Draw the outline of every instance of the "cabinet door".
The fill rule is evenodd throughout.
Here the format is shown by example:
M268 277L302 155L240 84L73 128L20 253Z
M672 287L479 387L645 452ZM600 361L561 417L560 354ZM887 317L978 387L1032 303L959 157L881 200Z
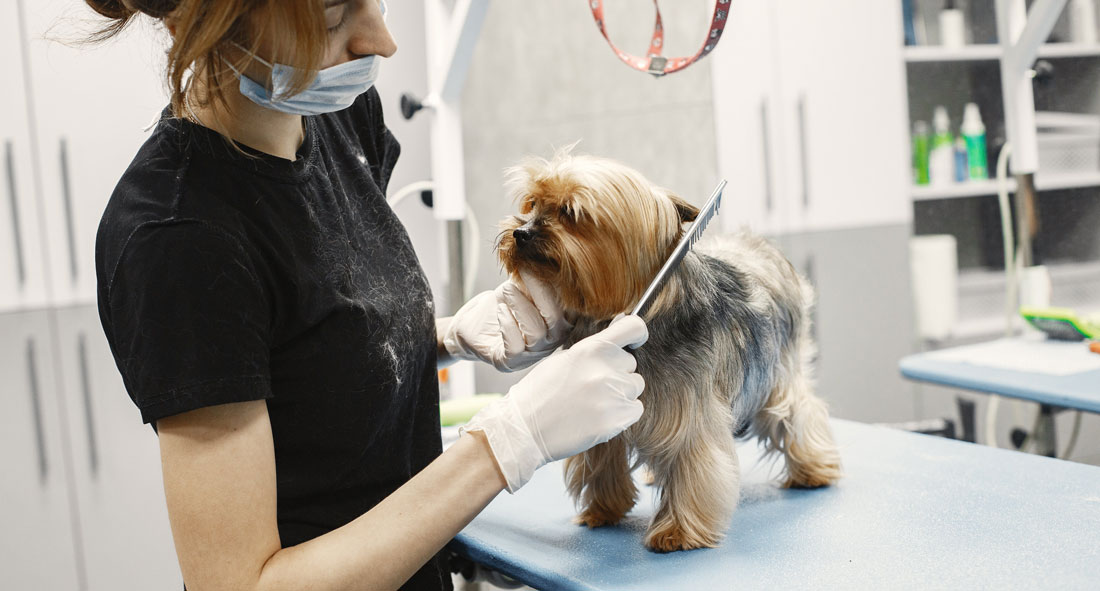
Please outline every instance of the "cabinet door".
M36 116L33 123L38 142L45 224L50 246L48 255L52 280L52 295L59 305L95 301L94 239L102 213L116 183L148 134L144 130L166 103L158 74L163 68L163 41L155 24L140 16L119 37L101 45L80 45L96 24L104 22L83 3L70 0L19 0L25 12L31 86Z
M71 490L63 444L64 430L60 421L62 415L52 365L52 345L45 311L0 314L0 374L3 378L3 394L0 398L0 449L4 455L4 476L0 481L0 560L4 589L76 589L80 580L71 511Z
M161 589L182 588L182 581L174 550L164 496L157 439L152 429L141 422L138 410L128 397L103 333L95 306L81 306L58 310L61 373L63 377L66 406L69 412L75 484L83 552L86 557L87 587L90 591L125 589Z
M24 80L22 39L18 6L14 1L0 2L0 73L0 80L5 81L0 91L0 312L42 306L45 302L45 274L41 245L31 162L32 154Z
M898 360L913 351L912 314L908 260L908 241L911 229L906 225L785 235L776 242L799 272L809 279L816 291L812 334L819 350L815 366L817 393L827 401L834 416L866 422L915 420L916 404L897 369Z
M786 142L784 156L789 183L785 197L791 206L790 226L795 232L906 223L911 217L908 189L907 114L899 3L879 0L850 0L843 2L822 2L818 0L778 0L775 5L779 30L781 88Z
M779 159L781 142L778 81L775 70L776 44L772 2L768 0L745 0L731 3L729 20L718 47L708 59L712 69L714 111L719 174L730 182L720 215L724 231L732 231L745 225L760 233L773 234L783 230L784 204L780 198L784 191L783 163Z

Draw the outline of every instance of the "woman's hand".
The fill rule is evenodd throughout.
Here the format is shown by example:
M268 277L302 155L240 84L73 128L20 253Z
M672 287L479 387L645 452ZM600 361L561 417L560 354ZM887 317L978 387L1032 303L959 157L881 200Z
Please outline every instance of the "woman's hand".
M519 284L509 279L494 290L480 293L465 304L440 332L446 353L455 359L481 360L491 364L499 370L510 372L525 368L550 355L562 342L572 327L565 318L556 294L547 285L524 273Z
M548 462L566 458L609 440L637 421L642 416L643 406L638 399L645 386L643 378L635 372L637 359L623 348L642 345L648 338L647 327L641 318L632 315L618 318L605 330L580 341L568 349L552 355L511 388L507 396L483 408L463 429L463 433L483 431L510 492L515 492L529 480L537 468Z

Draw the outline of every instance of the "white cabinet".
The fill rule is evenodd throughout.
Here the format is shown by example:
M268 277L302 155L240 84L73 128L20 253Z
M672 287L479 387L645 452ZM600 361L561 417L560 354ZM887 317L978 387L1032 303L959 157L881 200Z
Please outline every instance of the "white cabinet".
M712 64L720 173L732 181L737 197L724 211L726 229L745 223L768 235L907 223L912 218L908 197L908 164L904 70L899 29L900 3L877 0L852 0L836 4L810 0L747 0L733 5L730 24Z
M4 456L4 477L0 479L0 568L5 589L78 589L78 546L74 544L71 485L68 475L68 453L65 447L65 426L61 420L63 414L52 362L52 344L45 311L0 315L0 374L3 378L3 394L0 398L0 448Z
M156 436L149 426L142 424L137 409L129 400L99 324L97 307L88 305L0 314L0 374L4 379L0 401L0 446L5 474L0 483L0 559L5 589L78 589L90 591L182 588L182 582L169 527Z
M0 4L0 74L0 80L4 80L4 88L0 93L0 213L0 311L31 307L40 307L46 303L45 272L39 232L39 219L33 179L32 145L24 83L23 55L17 7L15 2L8 0Z
M65 406L68 410L79 530L85 561L87 590L183 588L172 540L164 495L157 438L152 429L141 422L138 411L129 398L116 368L94 306L57 309L59 332L58 363L61 370Z
M165 40L147 19L137 19L118 37L101 45L82 45L76 42L85 39L97 23L103 22L83 3L70 0L20 0L25 16L30 88L35 116L32 123L37 142L45 231L49 239L48 268L51 275L51 299L56 305L95 302L94 242L99 220L117 181L149 134L144 130L167 102L160 74L163 70Z
M105 590L178 588L182 585L167 517L156 437L127 396L97 317L94 248L99 219L115 185L148 134L144 129L167 103L159 75L163 70L162 46L151 23L138 21L118 39L101 46L80 45L99 21L84 3L71 0L0 0L0 139L0 409L0 449L4 457L4 478L0 479L0 568L3 588Z
M730 184L720 216L725 233L744 225L764 234L778 234L784 229L783 177L778 167L780 134L779 89L775 63L777 56L773 32L773 4L768 0L746 0L732 3L724 35L709 62L712 70L718 162L718 171Z

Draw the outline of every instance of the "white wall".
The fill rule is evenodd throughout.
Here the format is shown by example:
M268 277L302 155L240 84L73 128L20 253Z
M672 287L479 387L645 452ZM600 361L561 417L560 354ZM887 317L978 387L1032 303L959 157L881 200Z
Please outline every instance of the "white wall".
M491 248L499 220L517 210L502 191L502 170L528 155L550 156L554 147L580 140L577 151L615 158L639 170L652 179L700 205L713 187L717 173L710 68L704 59L685 70L660 79L627 67L617 58L598 31L585 1L532 2L492 1L477 45L462 100L467 199L479 218L482 241L476 290L491 289L505 278ZM701 46L708 27L713 1L686 0L662 3L667 56L691 55ZM652 2L614 2L606 7L607 26L612 38L626 53L643 54L648 47L654 20ZM480 392L505 391L519 376L499 373L488 367L478 367L477 379Z

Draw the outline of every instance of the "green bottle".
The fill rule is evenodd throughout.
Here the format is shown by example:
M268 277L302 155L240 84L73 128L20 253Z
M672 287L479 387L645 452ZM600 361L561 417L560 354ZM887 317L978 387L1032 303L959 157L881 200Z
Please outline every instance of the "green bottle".
M963 123L960 130L966 145L967 157L969 169L969 179L974 180L983 180L989 178L986 139L986 131L977 105L969 102L965 107Z
M930 180L929 171L930 138L928 124L923 121L916 121L914 125L913 134L912 161L913 159L913 178L916 185L928 185Z

